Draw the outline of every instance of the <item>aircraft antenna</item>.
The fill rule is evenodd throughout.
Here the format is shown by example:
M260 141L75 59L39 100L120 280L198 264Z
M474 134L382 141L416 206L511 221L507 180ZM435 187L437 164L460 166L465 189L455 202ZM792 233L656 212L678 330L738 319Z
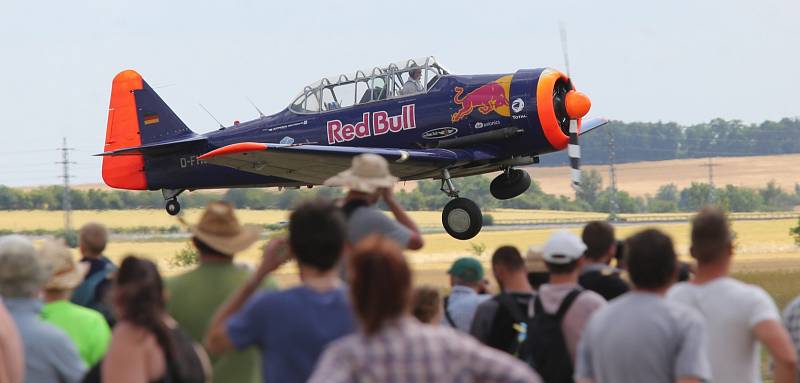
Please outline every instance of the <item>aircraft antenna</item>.
M67 138L63 136L62 147L58 149L62 152L62 161L55 163L58 164L63 165L63 173L62 177L64 182L63 187L63 194L62 209L64 212L64 236L69 244L69 240L71 231L71 203L70 180L69 165L76 163L69 160L69 152L76 149L67 147Z
M260 110L254 102L248 97L247 98L247 99L252 106L256 109L259 114L260 118L261 118L265 117L264 113Z
M567 76L571 78L568 54L567 38L567 34L564 22L560 22L559 25L562 53L564 57L564 62Z
M217 122L220 128L225 129L225 126L216 118L213 115L209 110L202 105L203 104L198 103L198 104L213 120Z

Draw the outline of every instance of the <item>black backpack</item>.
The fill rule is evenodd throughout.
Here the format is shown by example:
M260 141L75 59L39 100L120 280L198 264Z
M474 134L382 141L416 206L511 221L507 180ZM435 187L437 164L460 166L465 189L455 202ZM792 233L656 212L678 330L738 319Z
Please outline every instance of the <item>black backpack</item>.
M528 324L532 318L530 310L522 308L523 304L523 299L526 301L524 305L529 308L531 297L514 296L516 294L502 293L492 298L497 302L499 306L492 322L492 328L487 343L491 347L504 351L523 360L528 356L524 354L522 346L527 338L527 330Z
M556 313L550 314L545 311L538 296L534 298L534 315L528 324L526 341L522 346L519 356L538 372L545 383L572 383L574 369L565 338L562 331L561 324L564 316L573 302L583 290L575 288L563 300Z

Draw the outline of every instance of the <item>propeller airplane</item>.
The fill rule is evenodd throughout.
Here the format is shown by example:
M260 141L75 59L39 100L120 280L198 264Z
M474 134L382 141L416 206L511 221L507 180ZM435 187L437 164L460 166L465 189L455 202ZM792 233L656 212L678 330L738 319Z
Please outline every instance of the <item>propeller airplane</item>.
M161 190L170 215L179 214L178 194L188 190L245 187L313 187L350 166L352 157L364 153L375 153L387 159L391 172L402 180L441 179L441 190L452 199L444 206L442 217L443 228L454 238L465 240L476 236L482 228L482 211L472 200L460 197L453 178L501 171L490 184L490 193L497 199L510 199L524 193L532 183L529 174L518 167L536 164L542 154L568 149L573 188L580 189L579 136L608 122L604 119L583 119L591 107L589 97L576 90L567 74L550 68L524 69L508 74L484 75L457 75L449 73L430 56L323 79L305 87L287 108L271 116L259 112L260 118L201 134L191 131L136 71L121 71L113 80L103 156L102 176L106 184L114 188L137 190Z

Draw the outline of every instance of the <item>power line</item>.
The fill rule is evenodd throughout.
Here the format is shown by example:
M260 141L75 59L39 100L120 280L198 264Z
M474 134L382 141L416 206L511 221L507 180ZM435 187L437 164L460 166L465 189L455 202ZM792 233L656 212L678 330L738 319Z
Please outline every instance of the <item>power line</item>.
M609 152L609 164L610 186L610 213L608 219L613 222L617 220L618 207L617 200L617 183L615 163L615 144L613 134L610 129L607 129Z

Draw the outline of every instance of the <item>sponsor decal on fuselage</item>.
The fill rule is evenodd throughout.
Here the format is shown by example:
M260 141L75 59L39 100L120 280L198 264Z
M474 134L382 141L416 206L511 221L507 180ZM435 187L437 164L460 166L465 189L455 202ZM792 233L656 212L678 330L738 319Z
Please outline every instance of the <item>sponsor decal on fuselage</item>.
M397 133L403 130L408 130L416 128L415 115L415 104L403 105L399 115L391 116L385 111L367 112L363 113L361 121L351 124L345 124L340 120L331 120L326 123L328 143L333 144L351 141L355 139L361 139L373 136L377 136L389 133Z
M444 127L440 128L437 128L429 130L423 133L422 136L423 139L439 139L447 137L454 135L458 132L458 129L454 127Z
M463 87L455 87L453 102L461 108L451 116L451 121L454 123L464 118L470 114L476 109L484 115L494 112L507 118L510 114L509 109L509 93L510 85L513 75L507 75L501 77L494 81L482 85L476 88L465 95Z
M518 113L522 111L525 105L524 101L520 98L516 98L512 103L511 108L514 113Z
M493 120L495 121L479 122L475 123L475 129L480 129L497 125L501 124L499 120Z

